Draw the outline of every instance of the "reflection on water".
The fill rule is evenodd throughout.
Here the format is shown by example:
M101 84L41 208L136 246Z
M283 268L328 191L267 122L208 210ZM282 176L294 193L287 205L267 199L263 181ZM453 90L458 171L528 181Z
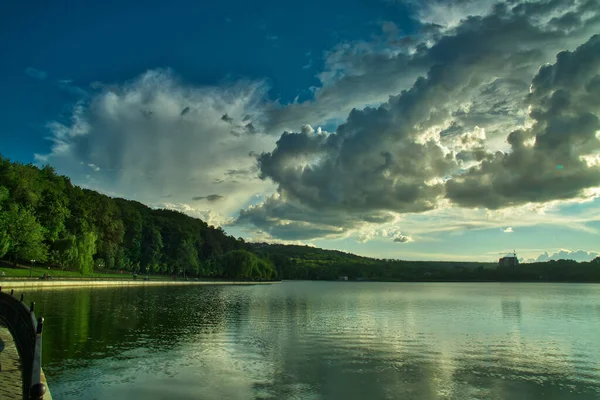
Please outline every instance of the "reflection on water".
M503 299L501 305L502 303L502 315L504 319L513 321L516 323L521 323L521 316L522 312L521 307L521 302L519 299L511 300L507 299Z
M375 399L591 399L600 397L600 286L567 284L348 283L344 282L286 282L280 285L248 287L153 287L55 290L32 293L40 314L46 317L44 344L44 366L55 399L132 399Z

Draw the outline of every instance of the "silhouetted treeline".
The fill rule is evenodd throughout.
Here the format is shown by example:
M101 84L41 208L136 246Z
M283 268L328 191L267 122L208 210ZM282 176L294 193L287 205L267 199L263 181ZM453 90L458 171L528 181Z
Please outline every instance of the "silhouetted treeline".
M306 246L278 245L262 243L249 245L259 254L270 257L282 279L333 280L346 277L350 280L396 281L535 281L558 282L600 282L600 257L590 262L579 263L573 260L562 260L539 263L522 264L516 267L500 267L495 263L459 262L412 261L368 258L342 252L322 249Z

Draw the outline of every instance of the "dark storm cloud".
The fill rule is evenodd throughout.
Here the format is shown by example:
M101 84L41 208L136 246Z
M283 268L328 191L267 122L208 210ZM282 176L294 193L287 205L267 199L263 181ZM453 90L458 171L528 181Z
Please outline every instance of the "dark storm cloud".
M447 197L459 205L469 207L482 206L493 209L529 202L543 202L551 200L573 198L581 195L583 189L600 186L600 165L589 165L582 156L592 156L600 147L597 133L600 129L600 121L597 114L600 107L600 99L594 87L600 76L600 36L594 36L586 43L573 52L562 52L558 54L556 64L543 66L534 78L528 101L531 107L530 116L536 121L531 129L514 131L507 137L512 150L507 154L500 152L447 183ZM536 140L533 145L525 145L532 139Z
M418 78L413 86L376 108L354 109L333 134L319 134L307 128L298 133L285 132L278 141L275 149L258 157L261 177L273 180L278 186L280 198L242 213L239 222L248 221L276 236L276 227L309 231L323 223L307 214L322 215L335 211L353 223L336 225L345 230L358 226L369 213L385 211L412 213L435 209L444 198L464 207L481 206L494 209L525 203L574 198L581 195L583 189L599 185L598 166L590 167L581 157L597 149L598 111L596 92L599 50L597 36L575 51L560 53L555 65L543 67L533 80L532 93L527 95L531 77L559 42L583 36L589 27L583 23L575 34L540 24L539 19L553 12L559 15L571 2L552 0L534 7L511 7L502 4L496 6L492 14L485 17L470 17L428 49L421 49L416 57L432 66L426 76ZM478 126L486 126L507 138L511 148L509 153L487 151L484 138L462 133ZM453 121L444 133L446 137L456 137L457 151L449 151L428 131L449 121ZM509 131L525 119L528 105L535 123L530 130ZM286 202L303 205L303 214L285 207Z
M334 237L342 235L349 230L360 226L366 219L374 223L382 223L391 221L393 217L389 213L379 212L372 212L361 215L347 213L342 210L338 211L334 210L328 211L314 209L291 199L284 199L279 194L267 198L262 204L241 211L239 216L233 224L238 225L250 224L267 233L271 236L286 240L305 240L317 237Z
M219 201L224 199L224 196L223 196L216 194L210 194L212 195L204 196L196 196L191 199L196 201L201 200L206 200L210 202L214 202Z
M257 130L252 123L247 123L249 124L245 125L246 132L249 134L256 134L257 132Z
M221 121L222 120L229 123L233 123L233 118L228 115L229 114L225 114L221 117Z

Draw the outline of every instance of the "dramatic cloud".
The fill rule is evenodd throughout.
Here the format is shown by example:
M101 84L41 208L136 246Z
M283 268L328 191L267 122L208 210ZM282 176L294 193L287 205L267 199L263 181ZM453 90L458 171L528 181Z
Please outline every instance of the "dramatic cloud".
M360 227L365 220L375 224L380 224L392 221L394 217L390 213L382 212L375 212L362 215L356 215L344 212L344 210L321 210L317 211L291 199L287 199L284 195L276 194L269 197L259 205L253 206L241 211L239 217L235 220L234 225L250 225L256 227L263 233L269 235L269 237L287 240L305 240L320 237L336 238L346 235L348 231Z
M255 158L248 155L250 150L258 152L270 149L274 144L273 138L258 134L231 135L231 124L221 119L224 114L241 121L245 116L255 114L265 96L266 88L262 82L238 82L227 86L211 87L193 87L181 85L169 71L150 71L132 81L121 85L101 85L98 93L75 107L69 121L49 123L54 143L50 154L37 156L40 161L51 163L60 172L71 176L74 182L112 194L135 199L153 205L160 205L156 200L164 196L171 195L169 207L204 217L209 210L211 221L223 223L243 206L248 205L255 194L272 191L272 184L258 179ZM187 205L187 201L200 193L220 193L204 196L204 204ZM242 180L240 175L233 176L231 168L245 172Z
M419 213L450 205L496 209L597 195L596 188L600 186L598 99L600 40L598 36L590 37L600 25L600 12L585 1L549 1L535 4L495 5L485 16L464 18L454 27L453 22L431 46L422 46L411 52L402 52L386 57L398 61L389 68L411 75L408 66L429 66L426 76L417 78L414 85L376 108L354 109L334 133L315 131L307 125L298 133L286 132L279 138L275 149L258 157L261 176L278 184L278 198L247 211L265 216L260 222L261 229L270 230L265 225L306 230L306 235L334 234L314 228L322 225L313 215L337 213L350 223L335 225L345 231L356 228L377 213ZM369 59L371 52L360 53L350 46L358 61ZM323 75L323 81L337 80L336 73ZM322 92L316 92L314 105L321 101ZM357 74L363 78L372 74L365 69ZM301 108L305 105L291 105L284 112ZM309 217L297 211L302 206ZM278 119L271 114L271 124ZM341 80L350 76L344 71ZM567 17L574 12L579 18ZM543 65L554 59L554 65ZM240 218L239 222L256 219Z
M543 66L533 80L528 98L532 123L531 128L513 130L507 138L512 150L508 153L485 153L482 162L447 183L447 197L457 204L468 207L483 206L491 209L529 202L539 202L583 196L586 189L600 186L600 141L598 135L600 131L600 73L600 36L595 36L574 51L558 53L556 64Z
M538 257L534 262L543 262L551 260L567 259L574 260L580 262L589 261L599 256L600 256L600 253L591 251L578 250L574 251L568 250L561 250L551 255L547 252L545 252Z
M317 76L322 86L313 88L314 99L288 104L276 104L269 107L264 124L267 131L277 135L286 130L295 130L304 124L318 125L341 122L352 108L362 108L366 105L376 105L386 102L389 97L411 87L418 76L425 76L431 67L447 61L446 57L466 57L491 48L504 53L511 51L522 56L513 64L496 64L495 67L504 67L504 74L527 91L527 82L539 66L552 60L556 53L580 44L600 29L596 0L555 0L532 3L516 0L506 3L487 0L464 0L450 1L442 0L414 1L399 1L407 4L415 11L416 32L408 36L392 22L384 21L381 25L381 35L372 35L371 39L340 43L325 54L325 67ZM429 51L443 40L455 37L461 42L450 40L435 52ZM507 111L506 107L499 98L496 104L498 111ZM465 34L465 27L473 33L468 38L459 34ZM471 105L477 108L478 102L473 101ZM489 29L480 26L490 24ZM504 61L500 55L498 62Z
M400 39L398 35L394 37L386 34L374 37L372 41L359 41L339 44L325 54L325 69L317 75L321 83L321 87L313 87L313 99L302 102L294 102L290 104L271 103L265 111L265 118L263 122L266 131L279 136L282 131L295 130L306 124L321 125L334 121L342 121L353 108L382 103L388 100L389 96L395 94L411 86L416 78L427 71L429 62L421 57L409 54L416 51L416 44L410 41ZM309 62L301 68L310 68L313 62Z
M47 77L47 73L44 71L29 67L25 71L26 74L31 77L35 79L41 80L45 80Z
M410 249L438 234L464 230L493 228L508 231L529 224L571 223L572 228L591 233L593 216L563 216L548 209L569 202L591 201L600 195L600 37L600 11L595 0L558 0L493 2L469 0L410 2L416 21L415 33L409 36L391 21L381 21L380 32L367 40L340 43L323 55L325 62L311 100L286 104L270 101L263 81L240 81L213 87L194 87L180 83L168 71L150 71L125 84L93 84L94 92L79 93L83 100L73 110L69 120L49 123L54 144L50 154L37 156L40 161L50 163L82 185L152 204L179 210L219 224L242 226L251 236L292 241L352 237L360 241L415 242ZM73 93L79 89L66 80L62 85ZM157 203L157 199L169 197L169 203Z

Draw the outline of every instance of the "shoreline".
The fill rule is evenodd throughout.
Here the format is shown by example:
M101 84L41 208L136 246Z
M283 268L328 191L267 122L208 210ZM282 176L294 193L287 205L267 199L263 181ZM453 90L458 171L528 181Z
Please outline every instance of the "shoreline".
M184 281L151 280L147 281L141 280L68 280L52 279L54 280L0 280L0 286L3 291L14 289L20 289L29 288L34 289L57 288L82 287L107 287L130 286L165 286L188 285L268 285L281 283L281 281L265 281L261 282L257 281Z

